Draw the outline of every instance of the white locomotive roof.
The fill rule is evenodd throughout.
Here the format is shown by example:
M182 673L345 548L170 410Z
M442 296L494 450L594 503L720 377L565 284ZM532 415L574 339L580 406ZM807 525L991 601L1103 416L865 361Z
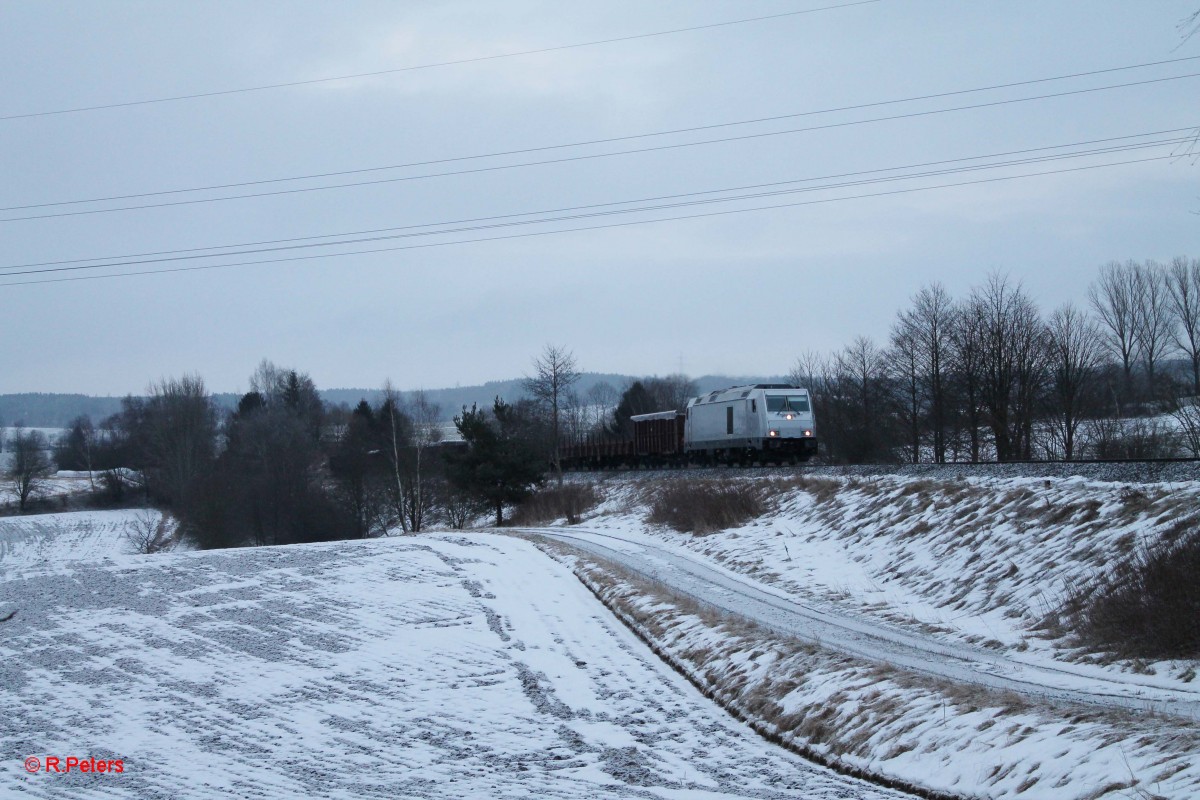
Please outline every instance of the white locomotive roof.
M631 416L630 420L634 422L638 422L654 420L668 420L677 418L678 411L667 411L636 415Z
M807 389L784 384L757 384L751 385L737 386L711 392L690 400L688 406L714 402L727 402L748 396L753 390L783 390L807 393Z

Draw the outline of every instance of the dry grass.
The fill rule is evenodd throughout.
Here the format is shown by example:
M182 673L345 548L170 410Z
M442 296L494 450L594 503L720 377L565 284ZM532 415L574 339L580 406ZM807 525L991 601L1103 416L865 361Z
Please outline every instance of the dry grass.
M559 487L544 487L528 498L515 509L510 518L509 524L519 526L539 525L565 518L569 524L577 524L585 513L601 503L604 498L592 483L569 483Z
M1200 658L1200 528L1152 546L1142 544L1135 547L1131 537L1122 549L1127 556L1092 586L1080 587L1068 597L1065 613L1083 642L1133 658Z
M647 522L666 525L678 531L700 535L739 526L763 515L774 508L772 485L761 482L710 480L673 480L653 490Z

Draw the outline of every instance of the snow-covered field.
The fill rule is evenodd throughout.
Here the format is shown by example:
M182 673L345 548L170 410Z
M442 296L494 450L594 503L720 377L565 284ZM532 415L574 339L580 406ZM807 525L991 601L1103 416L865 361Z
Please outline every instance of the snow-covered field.
M87 473L60 472L38 480L31 499L38 500L48 500L62 502L68 497L89 491L92 485ZM0 480L0 507L6 506L15 507L18 499L16 490L11 480ZM0 471L4 466L0 465Z
M376 797L882 798L899 795L819 768L766 741L716 707L667 666L604 609L568 570L524 541L491 535L411 537L317 545L139 556L128 554L116 535L130 512L83 512L0 520L0 609L17 609L17 617L1 626L0 795L55 798ZM24 760L31 757L122 759L121 774L27 773Z
M545 545L485 532L272 548L135 555L124 533L144 511L94 511L0 518L0 615L18 613L1 627L0 796L173 798L178 797L884 797L898 794L822 769L761 737L707 700L697 685L771 738L842 767L962 797L1048 798L1200 797L1196 663L1142 663L1097 656L1036 628L1069 586L1088 580L1139 544L1175 534L1200 520L1200 482L1126 485L1083 478L870 476L825 473L798 481L770 473L727 473L736 480L770 483L775 503L768 514L735 528L696 537L646 523L649 480L599 478L605 501L579 525L544 531L607 559ZM46 773L46 757L123 759L121 774ZM687 681L626 628L649 640ZM43 771L26 772L29 756L42 759Z
M1196 525L1200 483L1128 485L1069 478L958 479L945 481L896 476L826 476L772 484L778 503L772 512L735 529L694 536L647 524L647 484L634 478L600 479L606 501L579 525L554 534L651 578L668 592L653 597L654 587L632 591L588 565L581 570L704 686L747 714L788 721L769 730L836 761L944 791L984 796L1077 797L1138 793L1185 798L1200 797L1200 769L1193 762L1200 745L1195 662L1136 663L1088 655L1065 639L1045 639L1034 628L1061 600L1066 587L1090 579L1136 546ZM744 624L713 624L673 596L767 626L747 637ZM733 480L762 481L755 474Z

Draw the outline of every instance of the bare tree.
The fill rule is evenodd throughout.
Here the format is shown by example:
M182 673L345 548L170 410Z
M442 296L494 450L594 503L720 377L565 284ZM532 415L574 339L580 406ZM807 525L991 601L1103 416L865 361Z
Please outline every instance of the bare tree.
M404 485L404 508L408 529L415 533L423 531L431 506L431 499L426 478L428 467L427 451L441 441L442 433L440 426L440 407L429 400L425 392L419 390L411 395L408 401L406 411L411 424L411 457Z
M534 361L535 376L524 379L524 389L551 412L551 432L552 460L560 487L563 477L559 451L561 427L560 418L562 406L570 389L580 378L576 360L572 353L564 347L548 344Z
M1176 401L1171 413L1176 422L1178 428L1182 446L1186 448L1192 458L1200 458L1200 408L1197 404L1197 398L1180 398Z
M21 512L26 510L31 499L40 491L43 480L49 472L51 464L46 452L48 444L45 437L40 431L18 427L8 442L8 449L11 453L10 462L6 473L9 484L18 500L18 505Z
M1103 358L1099 328L1079 310L1067 303L1052 314L1048 325L1051 386L1050 422L1055 435L1062 447L1063 458L1068 461L1076 456L1076 440L1087 397Z
M124 536L132 545L135 553L142 554L152 554L168 549L171 545L167 515L145 509L124 524Z
M699 394L696 383L689 376L679 373L674 373L661 378L651 378L646 380L647 388L660 399L666 408L680 411L686 408L688 401Z
M216 437L216 413L201 377L197 375L185 375L177 379L165 379L150 386L146 410L146 430L149 464L159 488L176 508L185 508L190 501L194 483L215 457Z
M1170 300L1170 310L1175 319L1174 342L1189 358L1192 371L1192 394L1200 397L1200 260L1190 260L1181 256L1173 259L1166 277L1166 284Z
M815 350L808 350L801 353L796 359L788 375L790 382L795 386L808 389L814 408L814 414L819 415L824 396L828 389L833 370L830 358ZM817 424L821 424L818 415Z
M841 458L854 463L891 460L894 440L892 427L889 423L887 385L887 354L868 337L859 336L835 357L835 378L828 392L825 430L833 429Z
M954 304L944 287L938 282L922 289L913 300L912 321L918 347L929 405L929 416L934 462L944 463L946 447L945 435L949 352L951 348L950 333L955 321Z
M606 381L599 381L586 391L589 410L589 427L597 426L609 417L611 411L620 401L621 392L615 387Z
M408 523L404 505L405 493L403 475L402 456L403 448L407 446L409 435L409 423L406 415L400 409L401 397L389 380L385 381L383 392L384 396L380 410L380 420L385 426L385 450L390 470L390 485L388 495L392 501L394 516L404 532L408 532Z
M967 427L970 461L975 462L980 461L981 453L982 402L984 335L983 306L972 300L957 308L949 337L951 365L952 388L962 410L962 422Z
M943 286L936 283L924 288L912 298L912 307L900 312L894 325L892 341L894 353L893 371L898 371L906 396L907 413L914 456L918 452L919 438L926 429L930 434L934 462L945 462L946 410L948 374L951 347L950 334L955 322L954 306Z
M591 416L587 402L573 389L567 393L563 405L562 420L564 431L569 442L575 442L582 441L586 436L591 424Z
M901 312L891 331L891 348L888 354L887 362L890 375L896 383L900 416L908 434L909 460L914 464L920 462L920 449L925 411L922 375L917 332L914 322L908 314Z
M1136 277L1137 265L1131 261L1123 265L1115 261L1102 265L1097 281L1089 287L1088 293L1090 304L1108 331L1107 345L1120 362L1123 372L1124 393L1126 398L1132 397L1132 371L1137 355L1137 281Z
M1141 357L1146 372L1148 392L1153 398L1157 393L1156 366L1174 348L1174 316L1171 309L1171 301L1166 272L1162 265L1148 260L1144 265L1134 265L1135 305L1135 332Z
M993 435L997 460L1006 461L1032 456L1032 434L1035 409L1044 380L1046 359L1044 328L1035 306L1019 284L1013 286L1005 275L992 274L984 286L974 291L970 300L971 314L981 322L982 364L981 398Z

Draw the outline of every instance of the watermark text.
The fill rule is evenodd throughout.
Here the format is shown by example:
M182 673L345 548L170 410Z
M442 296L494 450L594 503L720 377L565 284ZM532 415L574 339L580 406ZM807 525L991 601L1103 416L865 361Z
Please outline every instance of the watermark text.
M32 773L42 772L53 773L123 773L125 769L124 759L97 759L93 757L83 758L75 756L46 756L42 758L30 756L25 759L24 765L27 772Z

